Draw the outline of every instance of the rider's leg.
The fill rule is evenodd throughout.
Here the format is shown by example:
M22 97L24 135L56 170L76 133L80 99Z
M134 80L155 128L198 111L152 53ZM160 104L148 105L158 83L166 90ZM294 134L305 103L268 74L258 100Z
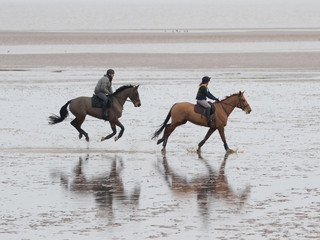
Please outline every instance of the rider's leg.
M96 96L101 99L103 100L102 109L102 117L104 120L108 120L108 115L106 110L107 106L108 98L106 94L102 92L95 92Z
M105 101L103 101L102 110L102 117L104 120L108 120L108 114L106 110L107 106L107 102Z
M207 119L207 125L210 126L210 123L213 119L210 118L211 107L207 108L206 107L205 111Z
M211 119L210 118L211 105L205 100L198 100L197 103L203 107L205 108L205 114L207 118L207 125L210 126L210 122L213 120Z

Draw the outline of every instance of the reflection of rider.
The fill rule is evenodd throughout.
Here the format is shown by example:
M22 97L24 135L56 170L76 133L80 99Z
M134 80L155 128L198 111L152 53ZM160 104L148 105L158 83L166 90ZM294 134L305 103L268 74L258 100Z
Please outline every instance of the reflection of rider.
M206 101L207 97L213 100L218 101L219 101L219 99L212 95L209 90L208 87L209 82L211 78L207 76L204 76L200 85L199 86L196 98L197 100L197 104L205 108L205 113L207 118L207 122L208 126L210 126L210 122L214 119L210 119L210 115L211 105Z
M102 118L106 120L108 120L108 115L106 111L108 99L109 97L107 96L113 93L112 86L112 81L115 73L114 70L110 69L108 69L106 75L105 75L99 80L95 88L94 92L96 95L98 97L103 100L102 113Z

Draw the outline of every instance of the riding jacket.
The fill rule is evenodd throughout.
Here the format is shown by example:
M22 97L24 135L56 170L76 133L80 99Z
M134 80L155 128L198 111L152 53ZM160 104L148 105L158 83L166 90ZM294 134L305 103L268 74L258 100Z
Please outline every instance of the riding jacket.
M218 101L218 98L217 98L211 94L208 88L205 84L201 84L198 89L198 91L196 97L197 100L206 100L207 98L207 97L213 100Z
M97 94L97 93L102 92L108 95L112 94L113 93L112 86L112 80L108 75L104 75L98 82L95 88L94 92Z

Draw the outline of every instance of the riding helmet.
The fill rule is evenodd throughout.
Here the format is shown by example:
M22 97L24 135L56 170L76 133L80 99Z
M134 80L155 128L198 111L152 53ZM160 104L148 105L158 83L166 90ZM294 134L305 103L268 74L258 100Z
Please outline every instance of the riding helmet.
M208 83L209 82L211 78L207 76L204 76L202 79L202 84Z
M112 69L108 69L107 71L107 75L114 74L115 74L114 70Z

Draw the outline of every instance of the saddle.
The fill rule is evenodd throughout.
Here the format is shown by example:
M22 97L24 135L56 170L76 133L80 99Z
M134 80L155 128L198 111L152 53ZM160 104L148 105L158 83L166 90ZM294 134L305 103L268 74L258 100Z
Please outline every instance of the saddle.
M99 97L94 94L93 94L91 102L92 102L92 107L95 108L102 108L103 104L103 100L99 98ZM107 106L108 109L111 105L111 101L110 97L108 97Z
M195 112L199 114L205 115L205 108L198 104L197 103L194 107L194 112ZM215 108L212 102L209 102L211 106L210 113L210 115L214 113L215 112Z

